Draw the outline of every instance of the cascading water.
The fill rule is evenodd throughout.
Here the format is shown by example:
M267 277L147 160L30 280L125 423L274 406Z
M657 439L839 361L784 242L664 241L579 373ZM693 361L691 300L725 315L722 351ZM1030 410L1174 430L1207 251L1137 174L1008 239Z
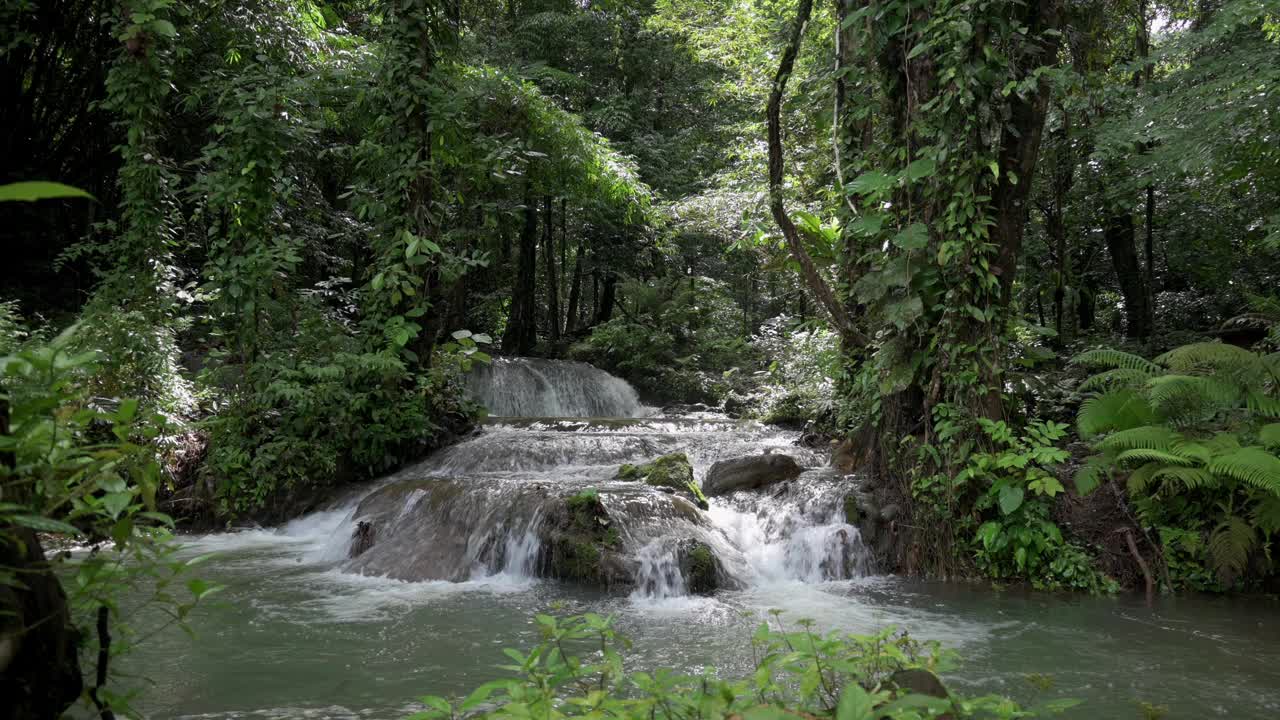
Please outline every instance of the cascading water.
M825 458L794 444L794 434L755 423L716 418L624 417L644 412L633 389L623 381L582 363L510 358L474 374L469 381L472 394L495 414L477 435L387 479L357 504L351 522L364 523L368 541L343 566L344 571L413 581L432 580L464 581L500 575L507 577L564 576L564 528L576 521L564 512L570 497L587 492L597 496L606 516L594 521L608 524L609 581L634 586L633 597L662 598L689 594L680 564L694 547L714 554L718 587L738 587L774 581L822 582L865 575L871 569L856 529L843 521L842 504L850 489L845 478L815 470L768 490L738 492L712 500L709 512L699 512L686 498L615 477L620 466L678 452L687 455L699 483L714 462L775 451L792 455L803 467L821 466Z
M517 417L634 417L644 414L636 391L626 382L586 363L525 358L500 358L490 364L476 367L468 378L468 390L473 398L488 409L491 415Z

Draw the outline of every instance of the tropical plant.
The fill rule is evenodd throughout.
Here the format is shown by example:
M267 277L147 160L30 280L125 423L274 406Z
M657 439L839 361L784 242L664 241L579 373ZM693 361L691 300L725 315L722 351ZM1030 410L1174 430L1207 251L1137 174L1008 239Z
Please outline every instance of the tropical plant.
M535 617L542 641L527 653L506 649L510 664L501 667L515 676L486 683L456 702L439 696L422 697L424 710L412 716L412 720L455 720L478 712L488 719L602 717L659 720L688 720L692 718L829 718L833 720L921 720L939 717L972 718L1026 718L1056 714L1079 704L1071 699L1055 699L1026 710L1008 698L995 695L967 698L948 693L934 674L954 665L955 655L935 642L921 642L891 627L870 635L816 632L811 621L800 619L787 628L776 610L769 621L762 622L750 640L754 670L747 679L724 679L709 669L700 676L686 676L665 668L650 672L626 672L623 655L630 642L614 629L612 619L594 614L566 617L541 614ZM927 682L931 695L920 690Z
M1280 523L1280 354L1263 355L1235 346L1210 341L1181 346L1150 360L1134 354L1106 348L1088 351L1076 357L1074 363L1100 370L1081 385L1081 390L1094 393L1081 406L1077 421L1081 437L1092 440L1093 454L1076 474L1077 489L1084 495L1106 482L1123 480L1143 522L1158 528L1187 528L1206 533L1205 560L1227 586L1244 574L1252 552L1268 546Z

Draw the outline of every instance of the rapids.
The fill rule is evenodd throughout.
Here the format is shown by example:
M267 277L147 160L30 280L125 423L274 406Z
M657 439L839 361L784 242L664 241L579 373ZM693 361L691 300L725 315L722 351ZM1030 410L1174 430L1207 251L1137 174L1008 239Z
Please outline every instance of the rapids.
M736 675L750 672L750 633L772 607L784 610L784 621L811 617L820 628L869 633L888 625L959 648L967 663L947 679L968 693L999 692L1027 701L1070 696L1090 701L1071 718L1137 718L1139 700L1176 707L1169 717L1280 717L1280 638L1273 601L1186 598L1147 608L1130 599L992 591L985 586L915 583L879 575L857 529L844 522L843 502L859 480L831 472L823 454L797 446L797 433L701 413L692 417L646 409L626 382L579 363L509 359L478 372L469 381L470 392L495 414L473 436L313 514L278 527L188 538L183 555L215 554L201 574L228 587L194 617L195 641L177 632L163 633L124 658L127 667L156 681L142 696L141 708L155 718L399 718L424 694L458 694L501 675L502 648L535 644L534 612L610 612L635 643L631 669L662 665L693 673L708 665ZM806 471L784 484L712 498L705 513L683 498L634 482L614 480L618 467L675 452L687 454L699 482L715 461L767 452L791 454ZM617 535L617 585L612 587L550 580L550 520L568 496L594 489ZM680 548L692 540L711 548L724 574L720 590L709 596L692 595L680 567ZM362 522L372 529L372 547L351 558L353 537ZM1031 673L1051 675L1054 687L1038 691L1022 678Z

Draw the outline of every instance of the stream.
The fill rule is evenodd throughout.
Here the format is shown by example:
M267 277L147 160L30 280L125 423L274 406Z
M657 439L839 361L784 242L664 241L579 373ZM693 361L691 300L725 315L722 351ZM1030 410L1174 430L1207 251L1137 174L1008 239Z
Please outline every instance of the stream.
M526 648L537 643L534 612L610 613L635 646L627 657L631 670L666 666L693 673L709 665L734 676L751 671L750 634L771 608L782 609L784 622L811 617L821 629L866 633L889 625L960 650L964 664L944 679L966 694L997 692L1028 702L1066 696L1085 700L1068 718L1141 718L1141 700L1169 707L1169 718L1280 718L1280 627L1275 600L1194 596L1160 600L1151 608L1135 596L1095 597L992 589L986 584L916 582L879 574L855 527L846 524L842 504L856 479L835 474L822 453L797 446L797 433L704 412L665 413L642 405L626 382L575 362L500 360L470 378L471 392L495 414L470 438L353 493L327 509L274 528L184 538L183 555L217 554L200 569L200 576L227 586L193 617L194 641L176 630L151 639L125 658L126 667L153 680L138 706L153 718L400 718L412 710L417 696L461 694L502 674L503 647ZM805 471L782 485L712 497L709 511L697 511L686 499L640 483L614 480L619 466L675 452L686 453L700 482L716 461L770 452L792 455ZM603 586L556 580L548 564L549 520L567 496L596 490L618 537L616 581ZM682 541L710 547L721 571L721 588L707 597L688 594L678 561ZM352 544L362 521L370 528L371 547L353 556ZM1053 686L1041 690L1025 678L1032 673L1051 676Z

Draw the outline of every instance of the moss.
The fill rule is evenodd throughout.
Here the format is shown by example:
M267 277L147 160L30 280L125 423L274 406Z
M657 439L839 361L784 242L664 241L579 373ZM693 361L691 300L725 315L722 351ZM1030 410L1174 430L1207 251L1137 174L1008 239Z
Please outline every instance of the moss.
M856 498L852 493L845 497L843 505L844 515L846 523L850 525L857 525L861 517L861 511Z
M629 464L623 464L619 469L615 477L616 480L631 481L638 481L642 479L643 475L640 466Z
M697 594L709 594L718 588L720 571L718 562L710 547L703 543L691 540L681 559L681 569L687 587L690 592Z
M687 490L689 485L693 483L693 469L685 453L674 453L662 456L640 467L645 483L652 486L669 487L678 490Z

